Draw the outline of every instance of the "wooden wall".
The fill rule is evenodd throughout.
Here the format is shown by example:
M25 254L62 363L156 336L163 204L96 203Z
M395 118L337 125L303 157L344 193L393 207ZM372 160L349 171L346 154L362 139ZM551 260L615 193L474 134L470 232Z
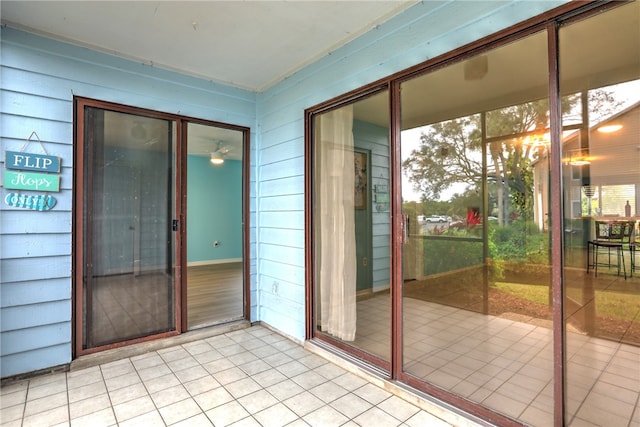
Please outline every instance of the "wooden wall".
M71 361L72 305L72 230L73 96L76 95L188 116L255 128L255 94L244 90L221 85L136 63L8 28L2 28L2 44L0 137L3 151L0 162L4 163L4 150L20 151L27 137L35 130L43 143L47 152L62 159L61 192L55 194L57 205L49 212L37 212L8 206L3 202L8 190L2 188L0 192L1 286L1 378L65 364ZM31 142L26 151L41 153L39 144ZM255 227L252 227L251 240L255 245ZM253 200L249 209L256 212ZM257 318L253 308L252 319Z

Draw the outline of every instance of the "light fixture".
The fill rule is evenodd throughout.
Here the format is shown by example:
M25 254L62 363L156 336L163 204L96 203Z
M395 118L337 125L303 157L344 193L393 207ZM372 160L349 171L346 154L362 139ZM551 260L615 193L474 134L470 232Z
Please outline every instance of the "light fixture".
M214 165L220 165L224 163L224 159L220 153L216 151L210 154L210 162Z
M604 125L598 127L596 131L603 133L613 133L618 131L624 127L620 124L616 123L612 124Z
M573 150L569 152L570 155L569 160L569 164L575 166L581 166L591 164L591 160L590 160L588 151L584 149L576 149L578 150Z

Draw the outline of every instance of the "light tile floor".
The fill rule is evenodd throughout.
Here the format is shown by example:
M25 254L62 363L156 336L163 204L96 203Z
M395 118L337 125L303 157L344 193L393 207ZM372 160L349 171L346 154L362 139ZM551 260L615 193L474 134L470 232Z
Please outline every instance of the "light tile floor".
M545 427L553 424L553 367L552 334L550 324L523 316L504 318L487 315L406 297L403 302L405 320L404 349L404 368L408 373L531 426ZM640 347L576 333L567 332L567 425L574 427L640 427ZM376 343L388 348L389 297L386 293L359 302L356 344L372 352L383 353ZM367 318L367 313L377 313L377 319Z
M2 386L0 424L4 426L195 426L377 426L438 427L451 425L393 394L305 349L298 344L264 327L255 326L86 368L45 375Z

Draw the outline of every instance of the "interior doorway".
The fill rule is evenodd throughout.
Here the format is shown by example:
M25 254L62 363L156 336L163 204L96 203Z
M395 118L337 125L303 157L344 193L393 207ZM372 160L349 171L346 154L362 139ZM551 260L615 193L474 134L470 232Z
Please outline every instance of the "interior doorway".
M187 132L186 227L186 294L187 330L195 329L240 319L244 317L243 204L244 131L196 123L187 123Z

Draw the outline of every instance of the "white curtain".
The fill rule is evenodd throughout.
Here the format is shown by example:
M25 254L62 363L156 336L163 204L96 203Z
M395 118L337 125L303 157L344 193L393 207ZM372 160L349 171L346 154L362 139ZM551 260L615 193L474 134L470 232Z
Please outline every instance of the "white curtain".
M356 259L354 209L354 192L355 170L353 149L354 145L352 128L353 120L353 109L351 105L320 115L316 123L316 152L318 156L316 175L316 199L320 204L316 206L318 238L316 249L319 253L316 266L320 270L318 275L320 295L320 318L321 330L345 341L355 340L356 324Z

